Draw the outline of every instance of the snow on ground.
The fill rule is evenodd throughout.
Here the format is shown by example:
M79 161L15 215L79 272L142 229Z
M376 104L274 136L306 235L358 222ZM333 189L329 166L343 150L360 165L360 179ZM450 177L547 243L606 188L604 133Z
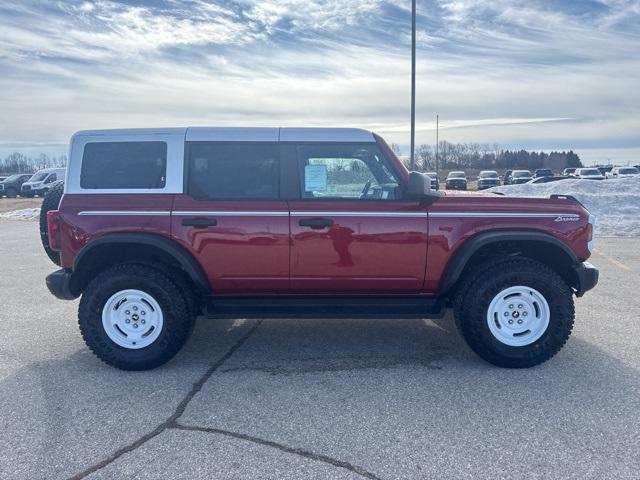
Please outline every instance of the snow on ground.
M26 208L28 209L23 209L6 212L0 212L0 218L14 219L25 220L35 220L39 218L40 208Z
M573 196L585 206L596 218L595 234L599 236L640 236L640 176L630 178L614 179L600 181L594 180L564 180L542 184L524 184L495 187L486 191L503 193L507 196L534 197L548 197L552 194L561 194Z

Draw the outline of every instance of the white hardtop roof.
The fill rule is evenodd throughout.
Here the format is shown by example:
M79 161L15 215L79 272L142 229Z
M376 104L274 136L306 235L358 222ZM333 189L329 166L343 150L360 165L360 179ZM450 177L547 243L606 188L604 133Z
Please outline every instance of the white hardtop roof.
M366 130L354 128L294 128L236 127L190 127L186 128L160 128L156 129L150 128L95 130L78 131L73 137L120 136L128 136L177 135L184 136L186 141L226 141L303 142L376 142L373 134Z

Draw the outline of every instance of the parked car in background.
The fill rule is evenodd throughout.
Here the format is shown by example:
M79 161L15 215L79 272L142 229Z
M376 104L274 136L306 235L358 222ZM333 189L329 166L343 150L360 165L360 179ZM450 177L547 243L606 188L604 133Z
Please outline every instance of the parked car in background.
M41 170L36 173L27 181L22 184L20 195L26 197L43 196L49 189L51 184L59 180L63 180L65 175L65 168L51 168Z
M554 175L553 171L552 170L547 168L542 168L544 169L536 169L533 176L534 178L545 177L553 177Z
M360 129L268 128L202 128L82 131L72 137L64 195L57 182L43 200L57 206L47 212L48 240L62 267L45 278L49 291L62 300L79 298L78 325L88 348L107 364L126 370L147 370L166 363L180 350L194 330L195 317L226 318L441 318L450 304L462 337L481 358L501 367L522 368L538 365L557 354L571 335L575 315L574 300L598 284L598 270L587 261L592 252L593 217L576 199L564 195L533 199L432 191L428 175L409 171L380 137ZM65 315L70 309L56 309L51 315ZM29 308L49 308L44 301Z
M533 178L531 172L528 170L514 170L511 177L511 184L520 184L529 182Z
M0 197L14 198L20 193L22 184L27 181L31 176L31 174L16 174L8 177L1 181L0 182Z
M565 168L562 173L563 176L570 176L568 177L574 176L576 168Z
M439 190L439 180L437 172L426 172L425 174L429 176L431 180L431 188L434 190Z
M466 175L464 171L450 171L445 181L446 189L455 190L467 190L467 180Z
M576 178L581 179L598 180L602 180L605 178L598 168L592 168L578 168L574 174Z
M548 183L563 180L567 180L572 178L573 177L565 176L542 176L544 177L540 177L534 178L528 182L526 183L531 184L537 184Z
M614 167L610 165L608 166L602 166L596 167L605 178L606 178L607 173L611 172Z
M498 173L495 171L490 171L486 170L480 172L478 177L477 184L478 190L494 187L500 185L500 181Z
M504 175L503 182L504 185L508 185L512 183L511 182L512 170L506 170Z
M617 178L632 177L636 176L640 174L640 170L635 167L614 167L611 171L606 173L606 178Z

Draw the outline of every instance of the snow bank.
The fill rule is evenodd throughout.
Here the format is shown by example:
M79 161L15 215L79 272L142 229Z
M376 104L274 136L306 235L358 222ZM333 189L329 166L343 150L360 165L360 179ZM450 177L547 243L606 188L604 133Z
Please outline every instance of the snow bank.
M564 180L542 184L526 184L502 186L492 188L486 191L501 192L508 196L533 197L547 197L552 194L563 194L573 196L585 206L596 218L596 235L603 236L640 236L640 177L636 177L598 181L594 180Z
M0 212L0 218L14 219L27 220L35 220L39 218L40 208L27 208L29 209L24 209L6 212Z

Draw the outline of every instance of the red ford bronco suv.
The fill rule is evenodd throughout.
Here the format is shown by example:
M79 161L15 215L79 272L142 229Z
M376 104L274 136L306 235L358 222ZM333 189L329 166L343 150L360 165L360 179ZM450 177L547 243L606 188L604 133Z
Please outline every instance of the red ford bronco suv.
M196 316L256 318L346 317L425 318L441 316L447 306L453 307L458 328L468 344L480 357L498 366L517 368L535 366L556 354L568 339L574 322L574 298L597 285L598 271L586 261L591 251L593 223L588 211L572 197L508 198L493 194L437 192L426 175L407 171L380 136L357 129L263 128L185 128L78 132L72 137L66 181L49 194L61 197L58 208L48 211L48 242L62 268L46 277L49 290L59 299L79 298L79 327L88 347L104 362L127 371L157 367L174 356L190 336Z

